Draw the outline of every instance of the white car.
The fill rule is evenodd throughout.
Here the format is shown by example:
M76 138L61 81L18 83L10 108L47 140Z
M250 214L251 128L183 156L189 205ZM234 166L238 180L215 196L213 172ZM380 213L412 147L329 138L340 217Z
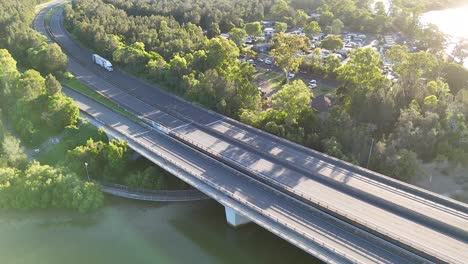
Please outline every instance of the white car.
M310 84L307 86L311 89L315 89L317 86L317 84Z
M264 64L271 65L273 63L270 59L266 59L264 62L266 63Z
M293 73L288 73L288 79L292 79L295 78L295 74Z

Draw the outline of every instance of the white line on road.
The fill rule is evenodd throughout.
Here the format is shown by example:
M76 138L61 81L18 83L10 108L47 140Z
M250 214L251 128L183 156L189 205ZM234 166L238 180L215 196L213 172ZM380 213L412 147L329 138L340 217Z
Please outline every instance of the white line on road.
M192 120L191 122L181 125L170 130L171 131L177 130L184 127L192 124L193 122Z

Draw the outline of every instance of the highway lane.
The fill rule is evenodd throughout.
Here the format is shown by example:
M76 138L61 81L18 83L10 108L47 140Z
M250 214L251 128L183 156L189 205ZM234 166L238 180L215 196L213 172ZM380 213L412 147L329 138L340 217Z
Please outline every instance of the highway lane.
M322 247L330 247L340 254L345 254L349 258L360 263L412 263L423 260L411 254L400 256L392 252L397 252L401 249L364 232L357 230L350 225L335 219L317 210L306 207L298 202L286 198L279 193L225 166L214 160L202 155L170 138L127 119L117 114L80 94L65 88L64 90L67 95L75 99L81 109L97 119L102 123L94 121L95 125L114 130L118 132L114 137L126 139L132 148L145 152L151 151L148 155L159 155L177 165L177 172L173 173L203 191L212 197L233 207L236 201L225 201L230 198L213 197L213 193L206 190L213 186L223 189L231 197L236 197L237 201L242 201L244 205L235 205L242 208L242 212L253 212L248 216L260 225L286 239L312 254L322 256L322 260L340 263L344 263L348 260L338 257L333 257L332 253L312 245L318 244ZM191 175L198 175L203 181L194 181L190 175L180 175L180 171L189 171ZM159 162L162 167L168 164ZM169 172L172 168L166 168ZM208 182L210 186L205 186Z
M254 149L258 156L247 154L252 148L248 149L242 148L242 145L235 145L236 141L226 142L220 142L216 135L209 134L198 127L187 126L174 130L193 140L199 144L210 146L210 149L223 156L232 160L242 160L249 168L261 173L266 174L270 171L278 171L282 172L273 176L281 177L286 175L290 180L296 178L287 170L283 170L283 167L288 168L313 180L315 175L320 176L332 185L342 189L343 187L353 189L359 194L369 200L366 194L371 194L373 200L380 199L380 204L384 203L389 206L400 206L399 210L405 214L417 217L429 217L438 225L446 225L442 220L450 222L450 228L455 228L455 233L468 231L468 224L467 226L468 215L427 201L416 196L367 178L355 173L352 174L348 171L337 166L334 166L316 158L302 154L292 149L285 149L273 142L268 142L269 145L275 146L268 155L262 155L267 147L264 143L264 139L250 140L255 136L247 136L242 138L249 142L256 147ZM222 133L226 133L225 123L216 122L209 125ZM305 183L300 176L296 176L298 183L292 182L290 187L294 187L298 188ZM229 137L235 138L245 134L245 131L233 133L227 132ZM238 131L237 128L229 127L230 130ZM290 151L297 155L293 158ZM279 168L279 164L284 165Z
M188 123L181 120L159 110L150 109L154 104L152 102L151 106L144 104L143 105L141 100L137 99L138 102L129 102L137 100L133 97L136 85L129 86L133 88L131 88L132 95L130 95L123 93L111 85L106 86L108 83L104 82L92 74L80 74L85 81L92 84L99 84L100 87L103 86L104 92L108 96L128 107L134 108L136 104L144 110L143 112L149 118L157 120L170 128L188 128ZM218 115L207 112L208 113L206 117L196 119L192 118L190 119L202 124L215 124L221 122ZM168 107L164 110L175 108L178 109L178 104L166 104L161 108ZM62 35L58 34L57 36L66 38L64 31ZM199 109L190 105L182 109L190 109L191 107ZM91 64L87 67L95 68L97 67ZM263 157L260 161L266 160ZM60 23L57 23L58 27L60 27ZM215 139L216 143L220 139ZM78 47L77 45L78 50L83 50ZM198 113L195 116L200 117ZM94 69L95 70L99 71L99 69ZM76 72L76 66L75 71L71 71Z

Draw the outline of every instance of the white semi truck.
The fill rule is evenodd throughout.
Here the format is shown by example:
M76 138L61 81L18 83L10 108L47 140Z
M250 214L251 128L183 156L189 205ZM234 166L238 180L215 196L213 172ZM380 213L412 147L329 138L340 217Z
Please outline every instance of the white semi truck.
M107 60L100 56L96 54L92 54L92 58L93 62L94 62L98 65L104 68L108 71L111 72L113 71L113 67L111 63Z

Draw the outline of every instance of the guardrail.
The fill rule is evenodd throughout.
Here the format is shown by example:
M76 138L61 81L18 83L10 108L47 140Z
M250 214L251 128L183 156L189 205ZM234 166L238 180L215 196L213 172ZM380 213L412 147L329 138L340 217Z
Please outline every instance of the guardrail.
M103 192L117 196L138 200L152 201L167 202L175 202L196 201L209 199L209 197L204 194L196 189L188 190L155 190L139 188L130 187L125 185L117 184L103 181L93 180L91 181L98 183L103 187L102 190Z

